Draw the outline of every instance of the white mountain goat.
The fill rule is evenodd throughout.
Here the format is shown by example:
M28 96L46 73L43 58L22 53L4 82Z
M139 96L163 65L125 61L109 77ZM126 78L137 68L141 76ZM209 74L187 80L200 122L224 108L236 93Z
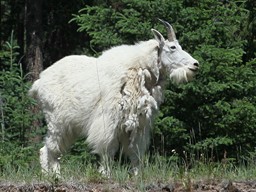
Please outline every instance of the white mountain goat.
M151 127L154 114L158 110L159 106L163 101L163 91L164 85L169 76L175 83L187 82L192 79L199 66L198 62L182 49L177 40L174 31L169 23L162 21L166 26L168 33L168 40L164 39L161 33L154 29L152 29L155 39L150 40L133 45L123 45L111 48L97 58L85 56L68 56L58 61L41 73L39 79L35 81L30 91L30 95L37 99L45 115L48 128L48 133L45 139L45 145L40 150L40 161L43 172L60 174L59 159L80 136L85 137L88 144L91 148L93 152L100 155L102 162L100 171L105 174L110 174L109 168L105 163L113 158L118 149L129 158L136 174L141 158L144 154L149 144Z

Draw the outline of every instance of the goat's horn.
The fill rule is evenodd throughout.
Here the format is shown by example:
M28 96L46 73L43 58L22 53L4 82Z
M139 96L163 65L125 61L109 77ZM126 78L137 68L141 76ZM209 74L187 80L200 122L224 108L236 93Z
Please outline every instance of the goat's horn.
M161 19L158 20L160 21L164 24L167 29L167 36L169 41L173 41L176 40L176 36L174 31L171 25L167 22Z

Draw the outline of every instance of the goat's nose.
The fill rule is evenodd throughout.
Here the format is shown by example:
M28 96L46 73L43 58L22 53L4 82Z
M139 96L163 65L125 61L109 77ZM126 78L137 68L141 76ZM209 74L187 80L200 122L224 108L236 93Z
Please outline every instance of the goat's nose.
M193 65L196 67L199 67L199 63L197 62L196 61Z

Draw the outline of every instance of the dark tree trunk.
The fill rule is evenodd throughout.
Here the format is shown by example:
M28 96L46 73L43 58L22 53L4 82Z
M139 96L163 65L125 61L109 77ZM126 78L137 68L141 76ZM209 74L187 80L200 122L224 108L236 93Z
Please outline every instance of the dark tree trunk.
M25 9L25 23L26 45L26 54L25 52L26 59L26 63L25 61L26 66L27 80L33 82L39 78L39 74L43 69L43 59L42 46L43 42L42 35L43 37L42 28L42 1L44 0L26 0ZM34 120L31 126L27 131L28 133L32 133L32 135L28 135L28 140L33 143L37 142L41 140L41 136L39 136L35 134L42 124L40 120L36 119L37 120ZM40 110L38 106L33 106L32 105L31 110L34 114L39 114Z
M17 22L17 41L20 48L19 51L21 57L22 55L22 58L25 52L25 31L24 33L25 27L25 0L19 0L18 3L19 1L19 6L17 6L17 9L18 16L17 18L19 18Z
M42 0L27 0L26 3L26 69L28 73L28 80L30 81L34 81L39 78L39 74L42 70L43 68L42 39Z
M255 53L256 47L256 8L255 10L256 5L256 1L254 0L250 0L246 1L247 8L249 11L248 25L247 29L248 33L247 39L248 43L246 48L245 61L249 61L254 58L256 57L256 51Z

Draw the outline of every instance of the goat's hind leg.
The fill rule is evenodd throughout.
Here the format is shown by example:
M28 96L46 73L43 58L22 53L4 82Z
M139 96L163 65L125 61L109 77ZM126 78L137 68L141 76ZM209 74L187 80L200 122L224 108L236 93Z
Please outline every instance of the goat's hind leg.
M58 133L58 127L57 127L52 124L48 124L48 133L45 139L45 145L40 150L40 162L42 170L43 173L60 175L60 167L59 160L61 156L62 153L66 150L66 146L62 144L62 135L59 131Z
M145 129L143 130L139 130L133 139L132 143L131 140L131 138L129 138L129 134L128 134L122 138L122 143L123 151L124 155L128 157L130 159L132 168L131 167L131 171L134 175L138 175L140 170L141 164L142 166L144 156L146 151L149 144L149 139L150 135L149 129Z
M40 162L43 174L53 174L60 175L60 169L59 160L59 156L54 153L47 145L46 143L40 150Z

